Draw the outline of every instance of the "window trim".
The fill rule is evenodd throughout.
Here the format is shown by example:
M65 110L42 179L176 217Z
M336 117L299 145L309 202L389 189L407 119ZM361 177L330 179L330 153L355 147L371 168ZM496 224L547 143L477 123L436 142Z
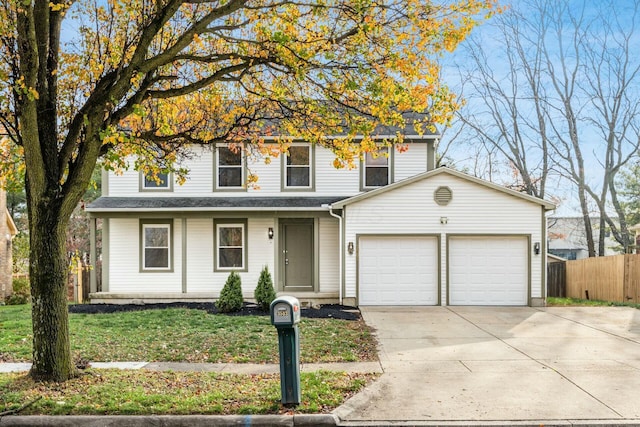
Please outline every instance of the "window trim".
M372 190L378 188L385 187L385 185L382 186L367 186L366 183L366 153L360 161L360 190L363 191ZM394 151L393 147L388 147L380 146L379 149L387 149L389 153L387 157L388 178L388 182L386 185L391 185L394 181Z
M288 192L315 191L315 173L316 169L315 164L315 144L313 144L302 142L298 142L290 145L295 147L306 146L309 150L309 162L308 166L309 170L309 186L287 186L287 171L289 167L287 164L288 155L284 153L281 157L281 191Z
M236 219L214 219L214 258L213 262L214 268L214 272L229 272L233 271L238 272L248 272L248 219L234 218ZM219 240L220 235L219 230L222 227L233 227L242 226L243 240L242 254L243 266L241 267L219 267L219 250L220 249Z
M139 175L139 192L173 192L173 173L170 172L166 174L167 176L167 185L162 187L148 187L144 184L146 184L146 174L140 170Z
M239 166L241 170L241 186L225 187L219 186L219 171L220 167L219 162L219 148L228 148L230 144L217 144L214 150L213 161L213 167L214 171L213 176L213 191L218 192L228 192L247 191L247 187L246 183L247 177L247 160L245 150L243 144L239 147L241 158L241 163Z
M142 273L157 273L174 272L174 228L173 219L140 219L139 224L139 271ZM149 226L157 226L154 228L167 228L169 231L168 236L169 240L168 245L168 267L145 267L145 230Z

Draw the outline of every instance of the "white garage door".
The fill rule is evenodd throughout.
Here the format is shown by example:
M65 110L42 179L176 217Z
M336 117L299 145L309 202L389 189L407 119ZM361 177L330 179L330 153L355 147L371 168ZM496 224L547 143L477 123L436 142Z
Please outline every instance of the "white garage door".
M449 242L449 305L528 305L528 240L524 237L509 237L483 236L481 237L450 237Z
M436 305L438 301L438 254L437 239L433 237L415 236L417 237L397 236L371 237L367 236L359 239L358 263L359 279L359 305Z

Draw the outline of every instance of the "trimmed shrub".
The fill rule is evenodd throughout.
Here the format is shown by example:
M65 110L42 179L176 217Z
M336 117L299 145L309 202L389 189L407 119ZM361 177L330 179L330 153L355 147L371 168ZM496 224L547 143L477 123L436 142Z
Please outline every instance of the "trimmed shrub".
M18 294L14 293L7 297L5 301L6 305L21 305L29 303L29 297L21 294Z
M235 272L231 272L222 290L218 299L215 304L218 311L222 313L226 313L238 311L242 308L244 300L243 299L241 285L241 277Z
M276 297L276 294L274 289L271 275L268 270L266 265L262 270L259 278L257 286L254 292L254 296L257 303L261 310L268 311L271 303Z

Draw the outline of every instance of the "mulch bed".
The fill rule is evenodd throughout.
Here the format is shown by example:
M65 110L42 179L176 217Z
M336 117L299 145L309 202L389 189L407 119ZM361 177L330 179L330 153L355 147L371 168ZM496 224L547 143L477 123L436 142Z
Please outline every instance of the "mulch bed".
M231 316L267 316L270 314L259 309L257 305L252 303L244 303L243 307L240 311L231 313L219 313L216 308L214 303L203 303L178 302L174 303L132 304L87 304L69 305L69 313L93 314L110 313L156 309L177 308L204 310L212 314L225 314ZM333 318L343 320L358 320L361 318L359 310L354 307L335 304L328 304L313 308L301 308L301 316L304 318Z

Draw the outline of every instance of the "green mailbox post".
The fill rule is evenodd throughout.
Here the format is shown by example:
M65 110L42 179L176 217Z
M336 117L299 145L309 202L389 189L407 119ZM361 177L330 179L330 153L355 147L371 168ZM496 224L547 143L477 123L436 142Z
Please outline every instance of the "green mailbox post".
M300 305L298 299L290 296L283 296L275 299L271 304L270 309L271 323L277 328L279 343L280 369L282 402L283 405L298 405L301 401L300 378L300 371L299 354L300 356L298 323L300 322Z

